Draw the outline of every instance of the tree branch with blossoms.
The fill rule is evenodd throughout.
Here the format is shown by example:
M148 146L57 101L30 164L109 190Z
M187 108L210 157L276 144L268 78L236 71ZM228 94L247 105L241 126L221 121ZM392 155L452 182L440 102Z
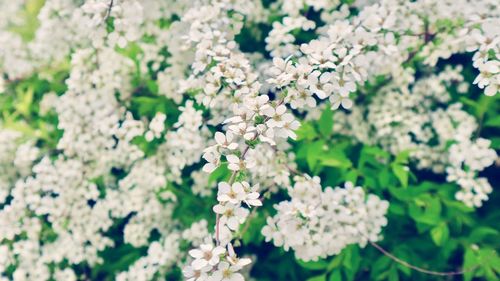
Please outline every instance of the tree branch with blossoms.
M356 84L365 82L372 73L368 73L369 68L365 63L370 55L380 55L381 59L375 63L375 68L381 67L385 60L396 60L400 66L416 57L418 49L425 48L437 35L428 33L428 24L423 24L423 41L411 42L403 53L397 52L395 44L396 36L402 37L406 35L398 29L389 33L385 32L396 20L393 15L380 20L382 27L368 16L362 15L353 20L353 24L339 21L329 26L324 35L300 47L302 55L299 59L286 59L274 58L269 83L285 93L285 97L274 105L270 103L268 95L256 95L260 85L255 83L244 56L234 51L234 44L231 40L231 31L227 31L218 38L189 38L196 47L196 56L204 59L194 62L197 70L191 79L207 83L203 90L203 103L211 108L218 97L227 97L235 99L231 109L235 115L222 123L229 128L226 133L217 132L215 136L216 144L206 149L203 158L208 161L203 170L209 173L219 166L223 154L232 173L229 182L219 182L218 198L219 204L213 207L216 214L215 237L217 247L231 245L232 232L237 230L248 216L248 210L240 206L243 201L249 206L260 206L261 202L248 203L247 199L256 200L259 196L256 186L252 187L246 182L237 180L238 174L252 168L253 163L244 158L256 141L275 145L277 138L294 137L298 124L291 113L286 113L286 104L291 104L293 108L302 108L306 105L315 106L316 102L313 95L321 100L329 98L334 110L341 106L348 109L354 104L348 95L357 89ZM352 243L374 243L378 238L376 234L387 221L382 217L388 204L371 195L367 197L380 208L373 212L374 219L369 223L373 229L366 230L368 234L358 233L344 233L338 235L346 235L345 245ZM268 237L276 235L271 233L279 232L288 243L297 244L294 248L298 257L305 260L318 258L305 253L305 247L300 241L286 240L286 231L280 230L271 219L265 232ZM202 26L216 26L226 20L227 9L236 8L215 3L212 7L220 18L197 22L194 26L198 30ZM347 192L337 188L330 194L323 196L355 196L361 205L366 203L360 188L346 185ZM306 175L297 179L296 187L289 189L290 194L304 185L312 184L319 194L323 194L318 181ZM343 246L323 249L322 257L340 252ZM240 136L246 145L242 151L236 150L241 142L234 140L234 136ZM191 266L199 271L204 269L197 265L201 256L197 254ZM216 275L220 270L215 268L216 264L211 264L209 272ZM214 45L215 54L205 50L205 45ZM283 241L274 239L275 245L281 246ZM308 217L308 210L303 210L301 215ZM242 62L236 63L231 59L238 57ZM375 52L372 50L376 45L379 50ZM290 208L283 201L283 208ZM345 218L337 218L340 222ZM233 271L234 276L240 276ZM207 65L214 65L207 69ZM277 218L278 222L283 218Z

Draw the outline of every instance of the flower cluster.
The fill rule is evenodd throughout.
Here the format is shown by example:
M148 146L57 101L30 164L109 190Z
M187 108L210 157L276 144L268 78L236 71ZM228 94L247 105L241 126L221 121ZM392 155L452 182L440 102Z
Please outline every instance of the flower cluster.
M262 230L262 234L266 237L266 241L272 241L276 247L283 247L286 251L290 249L294 250L296 257L305 261L316 260L340 253L342 249L351 244L357 244L364 246L369 241L378 241L381 228L387 224L387 220L384 216L389 206L388 202L380 199L374 195L366 195L361 187L354 187L352 183L346 183L344 188L338 187L334 188L328 187L323 191L318 177L311 178L307 177L295 177L295 185L289 188L290 200L281 202L275 206L278 214L267 219L267 224Z
M211 280L218 281L223 280L240 281L244 280L243 274L237 272L252 261L248 258L237 258L231 243L227 245L227 250L223 247L210 244L202 244L199 249L194 249L188 252L193 259L191 266L185 267L183 271L186 278L186 280L192 281L201 280Z
M33 162L38 158L39 150L33 143L32 141L28 141L22 144L23 139L23 135L17 131L9 130L0 130L0 200L0 204L5 202L10 192L11 187L19 176L26 176L30 174Z
M488 194L493 191L491 186L486 178L477 177L478 172L493 164L498 157L495 151L490 148L491 141L483 138L479 138L474 141L465 141L453 144L449 149L449 155L450 167L446 168L447 176L447 180L451 182L455 182L460 186L461 190L456 193L456 199L462 201L467 205L473 207L480 207L483 201L488 200Z
M180 181L183 168L199 160L207 140L200 111L195 109L192 101L184 104L172 128L166 126L166 114L157 113L151 120L140 119L132 112L130 102L133 94L132 77L136 71L134 61L119 50L136 41L145 50L139 71L143 74L149 73L148 62L163 62L165 58L160 53L162 42L142 42L143 34L162 32L157 19L170 17L173 10L165 10L167 3L158 9L142 9L156 5L158 1L99 1L46 0L38 15L40 26L35 32L33 40L25 44L20 35L9 31L13 25L23 24L16 16L24 7L23 1L2 2L2 19L0 41L5 41L5 46L0 53L2 80L6 79L6 92L10 84L37 71L49 82L57 82L56 73L65 71L64 91L47 92L40 103L40 114L47 118L57 115L57 128L46 126L22 133L4 128L3 119L0 123L0 176L2 251L0 267L3 275L7 268L13 269L9 276L14 280L76 280L80 278L71 267L77 264L92 266L105 262L100 255L104 250L115 247L115 241L106 233L120 221L124 222L122 240L135 247L148 246L147 254L132 264L127 271L117 275L118 280L148 280L179 263L181 240L199 245L198 237L191 235L182 236L179 224L172 218L177 196L165 188L168 181ZM142 137L148 140L156 139L159 144L154 155L148 158L135 141ZM58 129L61 133L53 147L38 148L37 137L56 134ZM151 244L151 235L154 231L160 234L159 240ZM3 12L13 10L11 14L4 21Z
M371 103L357 107L348 115L342 113L336 114L337 121L336 128L339 133L353 136L357 141L369 144L379 144L394 155L407 150L419 169L431 169L436 173L448 173L448 181L455 182L462 188L456 195L456 198L469 206L481 206L483 201L487 200L492 188L484 178L478 178L476 173L492 165L497 157L496 152L490 148L490 141L482 138L475 139L478 125L473 116L464 111L460 103L454 103L443 107L452 100L448 89L454 88L458 91L464 88L463 79L459 67L454 69L448 68L441 73L420 79L410 85L393 82L386 85L373 99ZM359 126L360 120L369 120L361 127Z
M366 8L356 17L350 21L338 19L322 29L318 38L300 46L301 53L298 60L284 60L278 57L273 60L275 66L270 70L273 76L270 82L280 88L287 87L291 93L290 99L296 99L305 96L315 96L320 99L329 99L333 109L341 107L350 109L353 103L349 95L357 90L357 84L361 84L370 77L389 74L396 78L403 71L403 65L417 54L417 50L423 46L422 56L427 56L425 63L434 65L438 58L447 57L464 50L472 51L477 50L474 56L474 64L481 72L474 82L481 88L485 88L485 95L495 95L498 91L498 49L499 35L491 25L498 24L497 15L490 11L488 0L480 4L479 9L458 11L455 7L453 14L447 9L451 6L460 7L455 1L440 1L439 3L420 1L396 5L395 1L382 1L381 3ZM431 28L437 29L440 22L449 19L450 15L458 16L465 24L455 19L450 24L449 31L436 35ZM435 45L429 42L433 36L442 36L448 39L449 44L458 44L454 47L446 46L446 53L442 54L442 45L433 49ZM419 17L418 11L432 10L436 12L431 19ZM458 38L451 32L455 30L461 34ZM392 68L387 66L387 61L392 61ZM406 18L411 13L412 23ZM429 20L436 26L429 27ZM306 105L314 107L314 102ZM478 17L488 18L480 21ZM303 107L305 103L301 102L299 107Z
M207 172L212 172L221 165L221 159L223 155L233 175L228 183L224 182L219 183L217 199L219 203L213 209L217 216L215 231L216 249L225 249L219 247L229 245L240 225L246 221L249 211L241 206L242 202L249 206L260 206L258 185L251 188L247 182L239 182L235 178L256 167L254 158L246 157L248 153L254 150L257 143L263 143L274 146L279 139L295 138L294 130L298 128L299 124L292 114L288 112L283 100L271 101L268 95L258 93L260 83L256 81L256 76L251 70L249 63L241 53L235 50L235 44L232 40L234 30L217 30L218 36L214 37L210 32L201 33L199 29L210 30L236 19L228 17L227 11L238 6L227 5L216 1L211 5L206 7L215 16L207 18L197 16L200 10L192 11L184 20L195 20L196 24L192 23L188 42L195 45L196 51L191 87L195 87L204 79L205 83L200 101L209 108L217 108L220 98L224 96L231 101L232 114L223 122L227 127L227 132L215 132L215 144L205 149L203 157L207 162L202 169ZM242 268L219 263L219 258L208 264L209 268L198 267L199 258L193 261L190 267L185 268L185 276L191 276L192 272L191 268L195 270L208 271L207 278L218 278L219 271L233 272ZM193 258L199 257L200 252L194 252ZM223 267L215 271L211 270L216 266ZM217 255L223 252L211 253ZM207 50L207 46L213 47ZM210 64L214 65L207 69Z

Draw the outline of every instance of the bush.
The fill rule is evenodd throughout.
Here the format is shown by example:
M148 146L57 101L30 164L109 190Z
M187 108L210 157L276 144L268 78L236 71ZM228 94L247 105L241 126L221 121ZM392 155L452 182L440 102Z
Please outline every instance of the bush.
M500 6L495 0L360 1L208 0L193 1L127 0L17 0L0 2L0 280L276 280L498 280L500 273L500 240L498 179L500 54Z

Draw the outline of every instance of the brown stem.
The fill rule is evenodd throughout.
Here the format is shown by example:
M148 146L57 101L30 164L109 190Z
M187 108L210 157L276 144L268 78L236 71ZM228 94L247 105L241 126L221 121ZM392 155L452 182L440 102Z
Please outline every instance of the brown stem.
M219 227L220 218L219 220L219 214L217 214L216 221L216 244L220 246ZM236 177L237 171L233 171L233 173L232 173L229 181L228 184L231 185L234 183ZM244 159L245 155L247 154L251 146L247 145L243 151L240 159ZM255 141L259 136L259 132L256 132L254 137L250 141ZM284 99L282 99L277 103L276 107L277 106L281 105L284 101ZM268 121L271 117L265 117L264 122Z
M250 224L250 220L248 218L243 228L239 235L240 240L241 239L248 229L248 228ZM252 211L249 216L249 218L255 215L256 212L258 208L256 207L255 206L252 210ZM263 202L266 195L266 194L270 192L267 188L267 192L266 190L264 194L263 192L262 198L260 198L260 201Z
M108 6L108 8L105 16L103 22L105 22L110 16L114 1L115 0L111 0Z
M219 223L220 221L219 216L220 218L219 214L217 214L216 219L216 241L217 245L220 245L219 230ZM236 177L237 171L233 171L229 180L228 184L231 185L234 183ZM246 155L249 150L250 147L251 146L247 145L244 150L241 157L242 159ZM257 132L256 134L252 140L255 140L259 135Z
M369 243L383 254L391 259L396 262L406 267L425 274L440 276L447 276L462 275L468 272L470 272L477 268L477 266L472 267L465 270L453 271L446 272L434 271L419 267L411 264L397 257L383 248L378 244L375 242L369 241Z
M252 211L248 217L242 230L239 235L240 240L241 239L248 229L248 228L250 225L250 218L254 216L256 212L257 208L258 207L254 207Z
M219 224L220 216L218 213L216 216L216 242L218 246L220 244L219 233Z

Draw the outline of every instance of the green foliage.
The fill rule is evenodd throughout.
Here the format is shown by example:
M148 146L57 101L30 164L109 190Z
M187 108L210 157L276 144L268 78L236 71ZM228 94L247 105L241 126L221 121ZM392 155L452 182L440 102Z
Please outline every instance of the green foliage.
M500 198L495 196L478 212L453 198L458 186L446 182L443 178L425 172L418 172L409 159L410 151L404 151L394 156L378 147L352 143L348 140L336 136L332 129L335 116L330 109L325 109L317 121L303 121L297 133L298 137L293 149L296 153L296 161L301 170L321 176L323 185L335 186L346 181L351 181L384 198L390 202L388 217L389 223L383 232L383 239L379 244L400 259L422 268L437 271L457 271L462 269L466 271L463 280L498 280L500 267L498 255L500 236L500 226L497 222L500 217L500 211L494 208ZM437 280L438 277L418 272L396 262L369 245L365 249L354 245L345 249L337 255L313 262L297 261L301 268L309 274L306 280ZM500 118L490 110L494 105L485 103L486 97L474 103L476 115L484 117L483 130L488 134L500 126ZM461 276L455 280L462 280Z

